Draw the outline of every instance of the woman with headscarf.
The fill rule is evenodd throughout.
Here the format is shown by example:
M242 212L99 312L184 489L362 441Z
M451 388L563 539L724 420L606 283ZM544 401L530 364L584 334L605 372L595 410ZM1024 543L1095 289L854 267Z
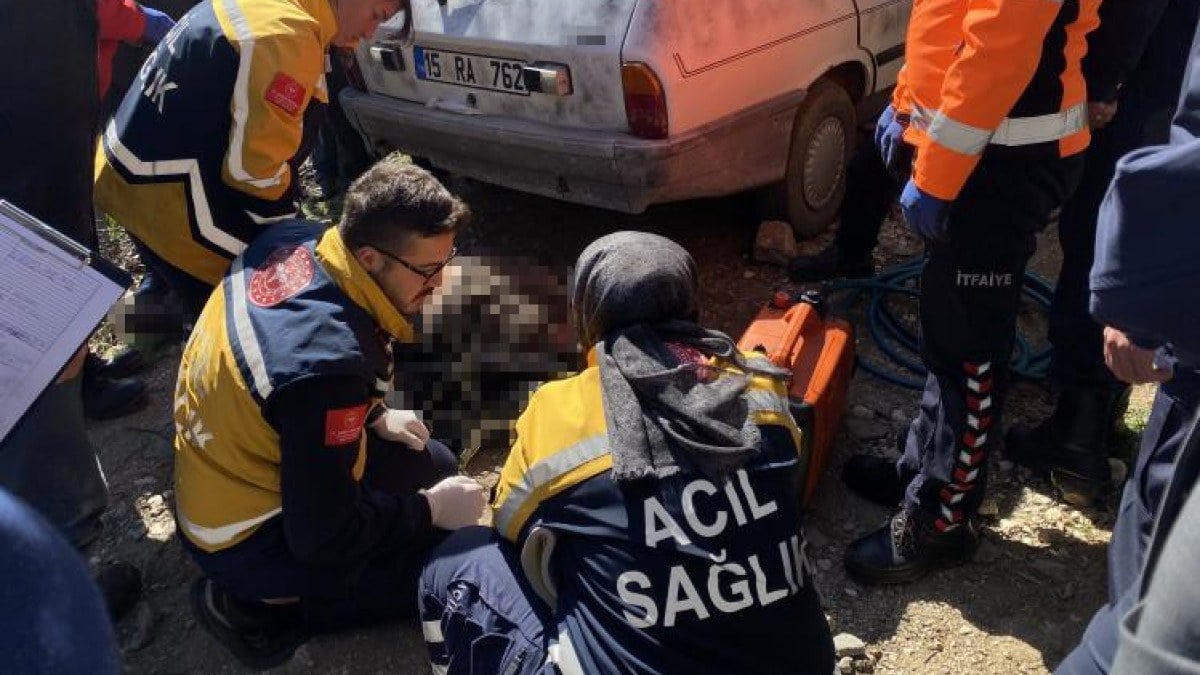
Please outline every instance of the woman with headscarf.
M579 375L541 386L517 422L515 440L492 499L495 527L460 530L434 552L423 574L419 594L424 632L435 672L472 673L815 673L826 675L835 668L832 643L806 557L797 486L800 433L788 410L784 376L763 358L739 353L730 337L698 326L698 288L694 260L679 245L656 235L624 231L598 239L581 253L572 286L572 312L588 365Z

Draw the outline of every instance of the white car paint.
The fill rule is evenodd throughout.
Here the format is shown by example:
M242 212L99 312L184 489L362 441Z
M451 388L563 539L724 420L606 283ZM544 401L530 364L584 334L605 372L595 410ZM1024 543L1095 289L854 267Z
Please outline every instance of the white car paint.
M813 82L839 68L839 81L854 101L892 86L900 66L904 31L913 0L447 0L413 0L414 33L409 41L398 41L392 24L382 26L371 43L359 46L358 59L370 92L346 91L341 97L349 118L375 152L397 149L428 159L433 165L483 181L582 203L636 213L657 202L733 193L783 179L796 108ZM530 62L552 62L568 65L574 90L567 96L534 93L524 96L416 79L412 45ZM670 134L663 140L635 139L626 120L620 64L633 61L645 62L656 72L666 93ZM404 70L388 70L380 56L386 51L400 56Z

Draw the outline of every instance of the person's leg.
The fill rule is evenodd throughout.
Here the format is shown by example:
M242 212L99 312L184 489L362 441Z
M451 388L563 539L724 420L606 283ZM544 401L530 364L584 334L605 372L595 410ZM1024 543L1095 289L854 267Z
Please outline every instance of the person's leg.
M872 256L882 224L899 192L899 182L886 168L876 147L871 142L859 142L847 168L847 189L841 208L840 221L833 244L815 255L795 257L788 265L789 277L797 281L816 281L838 276L862 277L874 275Z
M0 655L6 671L16 673L83 673L115 674L121 672L115 636L99 592L89 575L84 561L39 514L5 491L0 489L0 576L4 581L0 586Z
M432 535L409 542L399 551L375 558L356 568L345 570L340 579L329 578L328 583L314 585L301 595L301 605L307 625L312 632L328 632L391 620L416 618L416 606L412 601L420 573L429 551L445 537L445 532L436 529ZM458 473L457 459L442 442L431 439L423 451L417 452L402 444L382 440L371 433L368 443L368 457L363 480L370 488L398 495L409 495Z
M908 486L903 510L891 524L853 544L847 555L847 569L862 581L885 583L907 582L937 567L967 559L975 549L974 518L986 487L988 454L999 423L1025 267L1035 249L1035 233L1046 225L1073 188L1079 171L1079 160L1020 161L985 156L950 211L947 240L928 243L920 306L922 355L930 374L921 408L911 428L900 470L919 469Z
M450 674L487 673L509 673L515 675L538 672L544 660L552 618L549 608L534 594L521 570L514 547L491 528L473 527L457 531L432 552L420 579L418 601L423 631L433 669Z
M393 494L413 494L459 472L457 459L444 442L431 438L423 451L415 451L402 443L386 441L369 432L367 461L363 476L364 482L376 489Z
M156 254L149 248L135 238L131 237L145 267L173 292L182 307L184 323L190 326L200 314L213 290L213 286L190 275L175 267Z
M1186 437L1180 449L1171 483L1164 494L1144 566L1143 579L1139 581L1140 599L1134 609L1122 618L1118 650L1111 671L1112 675L1171 674L1177 673L1193 675L1200 671L1200 609L1200 588L1195 583L1199 571L1195 554L1200 545L1200 490L1195 489L1200 477L1200 428L1196 423L1198 398L1191 401L1192 414L1187 426Z
M1049 317L1049 338L1054 348L1050 374L1061 390L1053 414L1036 427L1015 425L1006 436L1006 454L1013 460L1034 469L1048 472L1068 502L1089 505L1111 490L1111 474L1107 458L1127 402L1129 387L1116 379L1106 367L1103 356L1103 329L1089 314L1089 275L1093 260L1098 212L1120 157L1147 143L1165 139L1169 126L1169 110L1173 108L1138 95L1136 87L1123 96L1119 113L1106 128L1094 132L1079 187L1064 207L1057 227L1063 258Z
M1109 673L1117 649L1120 621L1135 605L1140 593L1139 583L1161 501L1173 476L1175 463L1186 437L1200 394L1200 377L1193 371L1180 372L1176 380L1164 384L1156 395L1131 479L1126 483L1108 551L1109 600L1093 617L1079 644L1057 668L1056 675L1085 675Z
M32 505L77 548L85 547L95 539L102 528L100 518L107 505L108 489L97 456L85 433L80 377L65 382L53 384L39 397L0 445L0 485Z

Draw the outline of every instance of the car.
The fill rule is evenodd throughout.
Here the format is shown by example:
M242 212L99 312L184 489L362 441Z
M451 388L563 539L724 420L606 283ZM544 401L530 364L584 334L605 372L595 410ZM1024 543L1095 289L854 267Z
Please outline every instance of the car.
M913 0L415 0L408 10L388 20L355 53L362 88L346 87L340 98L348 119L376 155L398 150L448 172L526 192L629 213L640 213L652 204L734 194L760 188L801 237L814 235L834 220L845 188L846 169L864 109L879 110L903 63L903 40Z

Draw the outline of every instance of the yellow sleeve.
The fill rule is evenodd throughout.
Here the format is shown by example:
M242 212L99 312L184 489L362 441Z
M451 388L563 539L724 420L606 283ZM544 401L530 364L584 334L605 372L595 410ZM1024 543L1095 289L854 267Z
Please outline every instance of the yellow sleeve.
M536 405L537 393L536 391L516 423L514 440L507 458L503 466L494 492L492 505L493 513L493 523L502 536L510 541L515 542L524 523L524 518L518 517L516 505L524 492L521 487L530 467L530 461L523 443L523 438L528 436L531 418Z
M279 215L274 206L291 208L295 187L289 162L301 146L304 113L312 100L325 101L324 80L325 55L314 20L292 16L259 21L265 25L256 36L254 14L249 21L231 17L240 61L231 102L232 125L222 176L228 186L268 204L257 205L258 215L269 217Z

